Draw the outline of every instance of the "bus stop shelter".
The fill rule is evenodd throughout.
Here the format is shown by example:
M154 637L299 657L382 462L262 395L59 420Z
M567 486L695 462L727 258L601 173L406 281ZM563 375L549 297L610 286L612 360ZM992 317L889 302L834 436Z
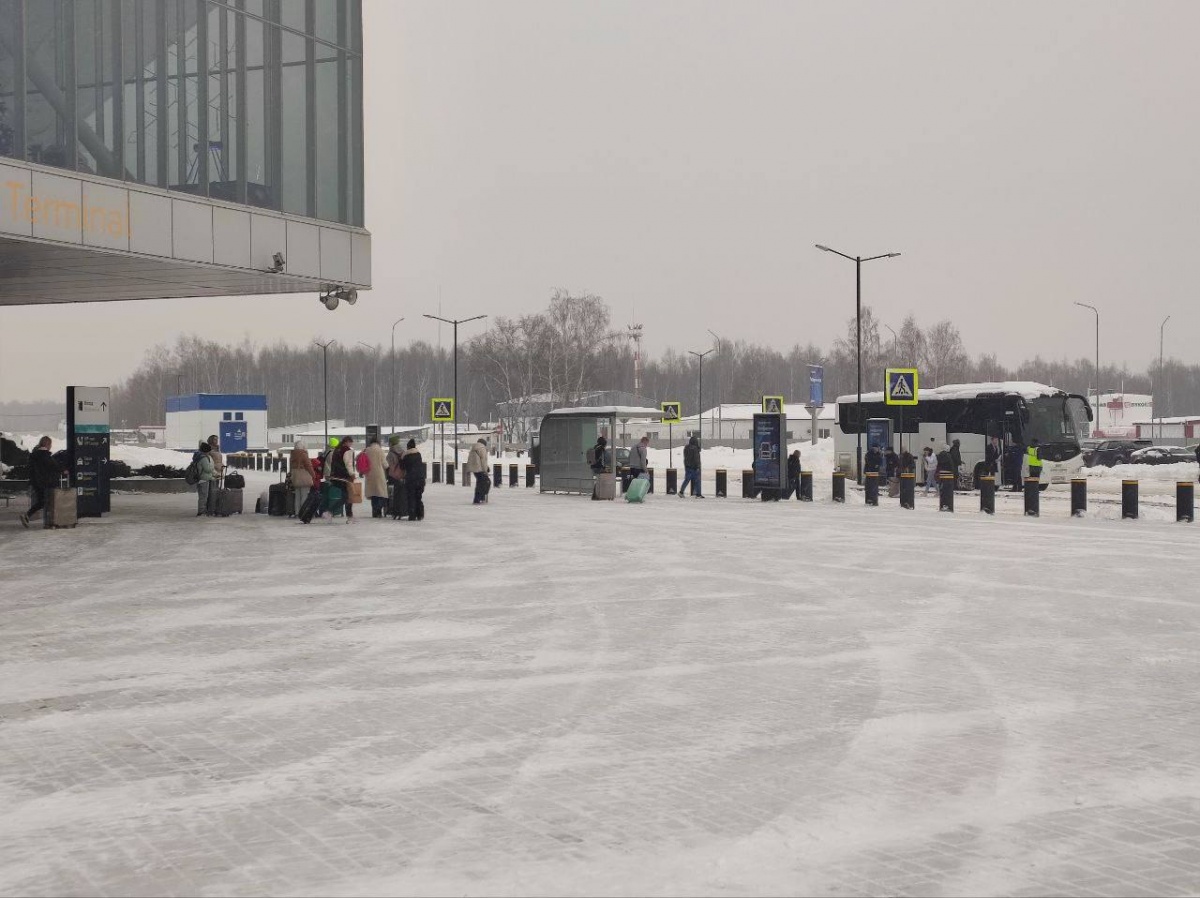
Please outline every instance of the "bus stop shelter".
M594 474L587 461L587 451L594 446L599 436L605 436L610 451L606 471L615 474L616 454L615 435L619 433L618 424L633 421L661 422L662 410L635 406L561 408L550 411L542 420L539 433L540 455L539 460L540 492L564 492L592 494Z

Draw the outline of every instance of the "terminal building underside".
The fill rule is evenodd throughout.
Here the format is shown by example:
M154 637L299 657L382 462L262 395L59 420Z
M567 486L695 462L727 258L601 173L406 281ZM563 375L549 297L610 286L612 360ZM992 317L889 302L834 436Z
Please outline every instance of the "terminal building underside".
M0 0L0 305L172 297L302 292L371 287L371 240L364 227L361 0Z

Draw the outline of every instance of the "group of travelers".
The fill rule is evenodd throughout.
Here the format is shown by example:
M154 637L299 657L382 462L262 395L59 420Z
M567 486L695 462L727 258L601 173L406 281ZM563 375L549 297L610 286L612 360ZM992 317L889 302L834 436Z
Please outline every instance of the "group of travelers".
M217 514L218 493L225 470L224 457L220 449L219 440L216 435L210 435L206 441L201 441L190 462L195 471L197 492L197 517L204 516L212 517Z
M683 448L684 478L678 489L678 496L682 498L688 495L703 499L701 475L702 469L700 439L693 434ZM625 467L621 473L624 488L628 489L631 482L647 474L649 467L648 453L650 440L648 436L643 436L629 451L629 456ZM588 465L597 479L611 470L612 456L607 444L607 438L601 434L587 454ZM592 495L594 499L602 497L595 487Z

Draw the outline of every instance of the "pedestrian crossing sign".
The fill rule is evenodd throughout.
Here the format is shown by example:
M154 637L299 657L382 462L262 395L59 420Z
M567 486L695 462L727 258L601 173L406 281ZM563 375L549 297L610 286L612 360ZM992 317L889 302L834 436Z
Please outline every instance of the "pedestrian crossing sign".
M454 420L454 398L431 398L431 420L434 422L449 422Z
M677 401L670 402L661 402L662 423L673 424L681 422L681 403Z
M887 368L886 373L886 381L885 398L888 405L914 406L918 404L918 371L914 368Z
M784 398L781 396L762 396L762 414L784 414Z

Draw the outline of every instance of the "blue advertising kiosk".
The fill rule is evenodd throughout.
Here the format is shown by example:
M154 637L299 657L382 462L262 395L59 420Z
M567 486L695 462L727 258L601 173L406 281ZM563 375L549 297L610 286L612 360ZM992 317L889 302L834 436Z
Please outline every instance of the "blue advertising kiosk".
M753 457L754 485L756 489L761 490L763 499L781 498L787 487L787 473L786 466L787 446L786 413L755 413L753 423Z

